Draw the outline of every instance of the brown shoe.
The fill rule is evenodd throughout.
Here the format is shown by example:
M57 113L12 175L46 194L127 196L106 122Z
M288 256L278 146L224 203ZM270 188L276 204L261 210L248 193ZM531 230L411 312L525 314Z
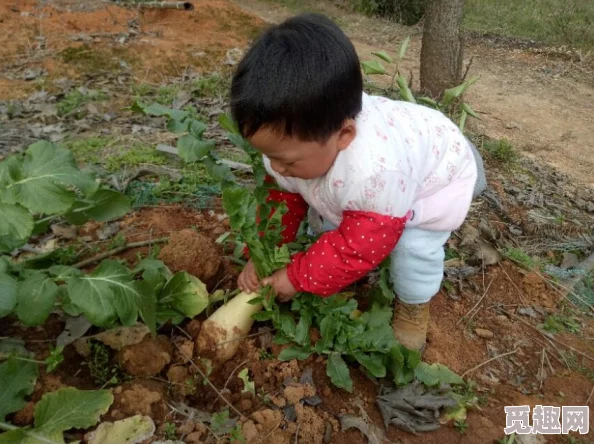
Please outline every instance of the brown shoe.
M395 337L401 344L410 349L418 350L422 351L425 346L429 319L429 303L421 304L407 304L401 301L396 300L394 308L394 315L392 324Z

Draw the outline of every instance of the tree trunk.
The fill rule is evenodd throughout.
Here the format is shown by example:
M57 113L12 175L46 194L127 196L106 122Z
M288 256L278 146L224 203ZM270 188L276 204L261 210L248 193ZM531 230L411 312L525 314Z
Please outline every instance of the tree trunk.
M420 78L422 90L434 97L440 97L444 90L458 85L461 81L463 61L463 36L461 28L464 6L464 0L428 0L425 13L425 21L422 41Z

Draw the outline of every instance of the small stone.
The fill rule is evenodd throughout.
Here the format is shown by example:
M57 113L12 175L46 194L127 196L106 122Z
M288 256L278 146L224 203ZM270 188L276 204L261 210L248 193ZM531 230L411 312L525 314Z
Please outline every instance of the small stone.
M248 420L243 424L242 429L242 433L245 439L248 443L255 440L258 436L258 431L256 427L256 426L252 420Z
M579 259L578 259L577 255L574 254L569 252L564 252L563 255L563 259L560 268L565 269L575 268L579 263Z
M193 432L186 436L185 441L186 443L193 444L197 444L201 442L202 432Z
M181 424L176 427L176 432L181 435L187 435L191 434L194 430L195 429L195 425L193 421L187 420Z
M477 335L478 336L485 339L492 339L494 336L494 334L491 330L479 328L477 328L476 327L475 332Z
M239 404L239 406L240 410L246 412L252 410L253 406L253 402L249 399L242 399Z

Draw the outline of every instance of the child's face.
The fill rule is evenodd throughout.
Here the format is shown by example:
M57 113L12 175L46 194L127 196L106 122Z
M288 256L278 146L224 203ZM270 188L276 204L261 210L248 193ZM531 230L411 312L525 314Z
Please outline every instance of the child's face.
M289 137L269 127L263 127L248 139L252 146L270 159L272 169L282 176L304 179L313 179L325 175L333 164L339 152L347 148L356 136L356 128L354 119L348 119L340 130L333 134L327 141L322 143L314 141L305 142L295 137Z

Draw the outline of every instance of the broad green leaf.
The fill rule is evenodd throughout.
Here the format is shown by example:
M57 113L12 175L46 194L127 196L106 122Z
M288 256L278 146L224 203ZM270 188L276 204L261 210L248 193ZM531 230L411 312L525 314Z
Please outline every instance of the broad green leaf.
M409 366L408 359L408 350L404 347L400 345L396 345L390 350L389 357L389 366L390 372L396 385L404 385L414 381L414 370Z
M386 368L383 362L383 358L381 354L376 353L368 354L362 352L358 352L353 354L356 360L364 367L375 377L382 378L386 376Z
M4 433L0 435L0 444L61 444L65 442L62 433L58 432L51 435L37 432L35 429L25 428L19 429Z
M125 318L127 324L132 324L133 311L132 299L140 299L129 271L121 264L112 260L105 260L92 273L82 276L75 276L68 280L68 294L72 302L81 309L90 322L97 326L107 327L114 323L119 315Z
M310 333L310 329L312 321L312 317L309 311L303 311L300 318L296 328L295 337L295 342L300 345L309 345Z
M119 218L128 213L131 209L130 201L128 197L121 193L111 190L103 189L98 191L84 200L75 202L71 210L65 216L70 223L77 225L81 225L85 223L89 220L94 220L100 222L105 222Z
M206 157L202 162L207 171L210 176L221 182L221 188L225 188L227 185L235 183L236 179L229 166L224 164L217 160L210 157Z
M58 287L58 299L61 305L61 309L68 315L73 317L77 317L82 314L82 310L73 303L72 302L68 294L68 289L66 285L62 285Z
M211 151L215 146L215 142L212 140L205 141L198 138L191 134L189 134L179 138L178 143L177 141L178 155L186 162L194 162L203 160Z
M273 312L269 311L263 311L252 314L252 319L262 322L271 320L273 318L274 314Z
M320 345L318 346L325 350L330 349L333 345L334 339L340 329L339 322L335 318L331 316L326 316L320 323L320 327L321 339L318 341Z
M280 328L283 334L290 338L294 338L296 333L296 326L295 321L291 313L281 312L279 317L280 321Z
M444 107L453 104L454 100L458 98L472 85L478 81L479 77L475 77L457 86L446 90L445 89L441 103Z
M462 378L445 366L439 363L431 364L421 362L415 367L414 374L417 380L428 386L434 386L440 384L463 384L464 382Z
M307 359L312 353L312 351L306 348L302 347L295 346L291 346L282 350L278 357L279 361L286 361L294 359L301 360Z
M84 429L94 426L99 420L100 416L107 412L114 399L112 394L107 390L85 391L79 390L72 387L67 387L44 395L35 407L35 431L45 434L52 434L65 431L73 428Z
M206 124L198 120L193 119L190 123L188 128L189 134L193 136L198 139L201 139L203 134L207 129L208 128Z
M31 362L24 362L12 357L0 365L0 421L5 421L6 415L19 410L24 407L26 403L25 398L33 392L38 374L38 365Z
M384 66L379 61L375 60L371 61L365 61L361 63L361 65L363 69L364 74L369 75L376 75L387 74L387 71L386 71Z
M159 298L161 303L166 303L186 316L191 318L199 314L207 308L209 301L209 295L205 284L195 277L185 272L180 272L173 276L167 283L163 289Z
M226 131L227 131L232 134L239 134L239 130L236 123L232 120L231 116L227 114L221 114L218 118L218 122L221 127Z
M34 273L19 283L17 291L17 300L16 313L20 321L27 326L35 326L43 324L50 314L55 304L58 294L58 287L52 279L43 273Z
M188 131L188 121L187 119L179 120L173 119L169 119L166 125L167 130L170 132L177 134L184 133Z
M30 213L23 206L16 204L8 204L0 203L0 253L10 252L15 249L24 245L32 234L34 226L34 220Z
M157 300L155 294L154 288L147 280L142 280L140 281L135 281L134 286L138 294L137 299L136 297L138 311L143 321L147 326L153 335L154 337L156 335L157 313Z
M416 103L416 100L413 94L408 85L408 80L403 76L400 73L397 77L397 83L399 87L401 99L410 103Z
M403 59L405 57L411 38L410 36L407 36L403 41L401 44L399 51L399 59Z
M64 281L74 276L79 276L83 274L81 270L69 266L59 265L52 265L48 270L49 274L53 277L55 281Z
M19 203L34 213L45 214L55 214L67 211L74 202L75 193L67 187L85 188L87 192L94 185L90 176L83 174L77 167L72 154L69 150L54 145L48 142L40 141L30 146L27 150L17 178L0 190L0 200L9 203Z
M353 384L348 367L344 361L340 353L333 352L328 355L327 368L327 374L333 384L350 392L352 392Z
M0 272L0 318L4 317L11 313L16 305L17 297L17 281L11 276L5 273Z
M373 52L372 51L372 55L374 55L387 62L390 63L393 61L392 59L386 51L382 50L381 51Z

